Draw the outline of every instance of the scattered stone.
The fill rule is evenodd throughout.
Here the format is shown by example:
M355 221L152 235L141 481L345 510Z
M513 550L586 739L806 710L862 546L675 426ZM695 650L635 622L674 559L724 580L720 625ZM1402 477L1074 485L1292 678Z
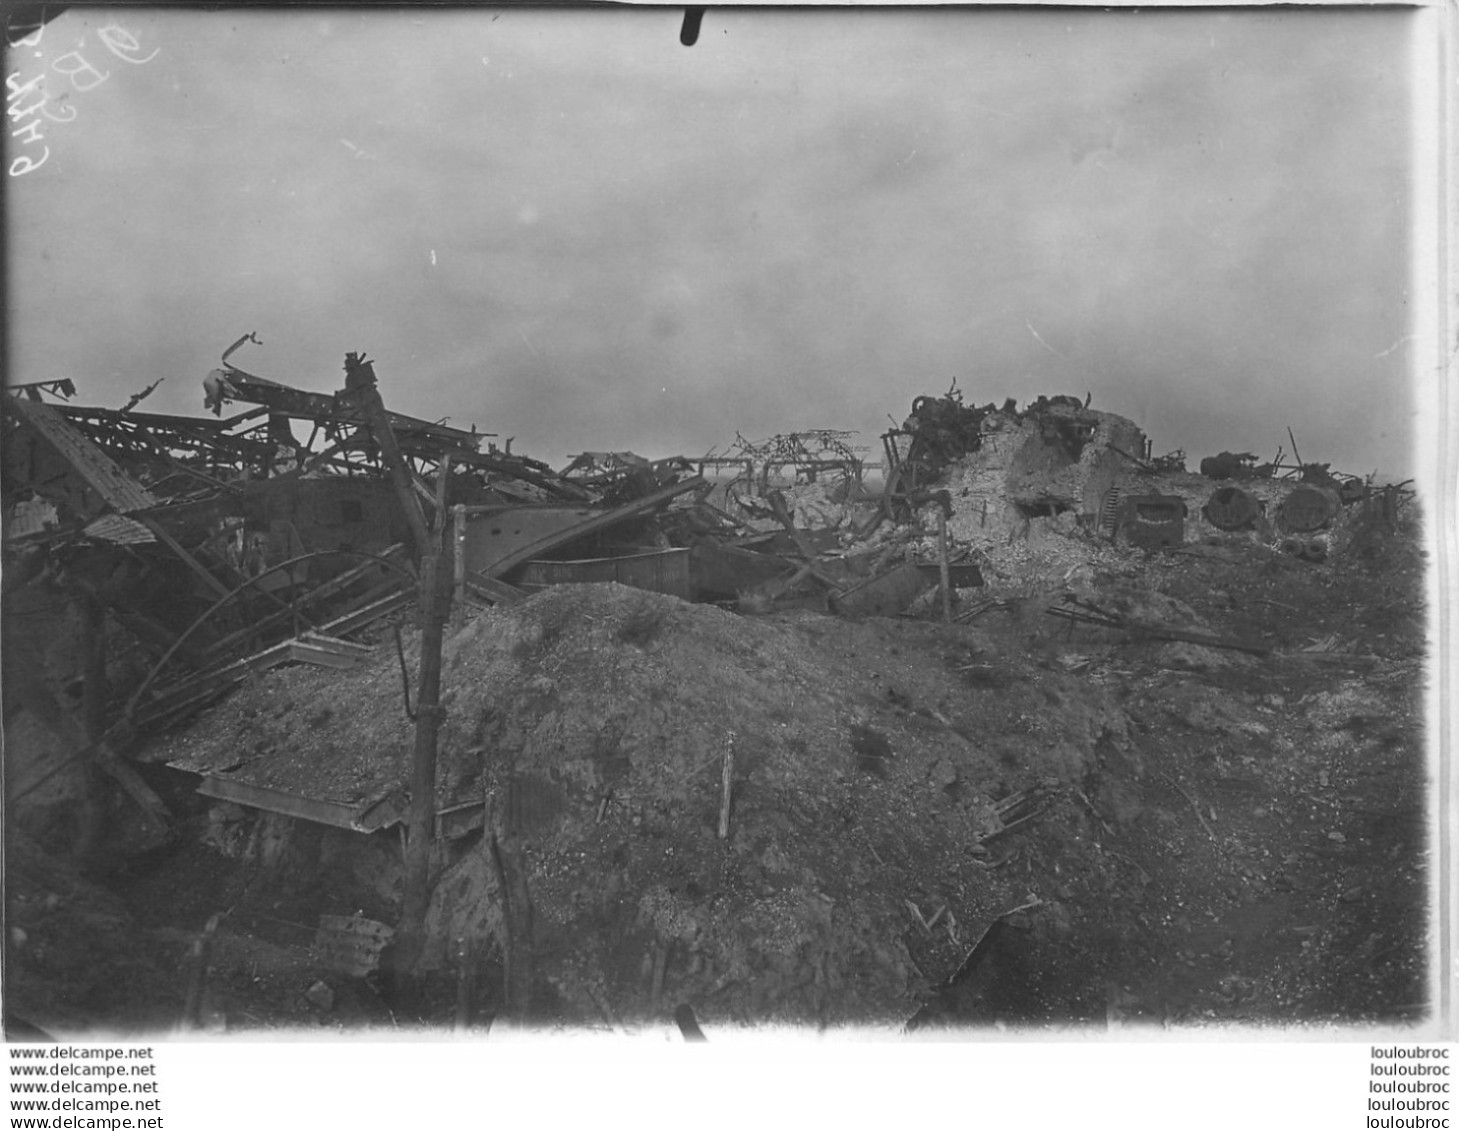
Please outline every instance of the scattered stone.
M316 1007L327 1012L333 1008L335 997L333 990L322 980L314 983L305 993L305 998Z

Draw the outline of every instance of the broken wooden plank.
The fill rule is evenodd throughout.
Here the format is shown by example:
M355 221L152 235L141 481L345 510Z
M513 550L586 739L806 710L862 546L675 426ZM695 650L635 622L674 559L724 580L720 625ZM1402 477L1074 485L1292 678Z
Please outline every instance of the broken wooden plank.
M522 600L529 596L527 592L496 578L490 577L476 571L464 570L462 575L464 589L490 603L498 605L508 605Z
M350 655L358 659L362 659L374 653L375 649L373 645L365 644L315 632L305 632L296 637L297 641L327 649L342 655Z
M348 670L359 666L361 656L346 653L314 641L305 641L296 639L289 642L287 657L290 661L304 663L341 670Z
M320 626L318 630L335 636L342 636L368 626L378 620L409 605L417 597L412 589L403 589L378 599L370 604L338 617Z
M954 623L964 624L968 623L995 608L1002 607L1005 603L999 598L988 598L970 606L954 618ZM969 665L973 667L978 665Z
M841 588L843 581L831 576L818 565L818 554L804 532L795 527L793 517L790 513L784 495L779 491L771 491L766 497L777 519L787 531L801 557L810 569L810 574L829 588L834 590Z

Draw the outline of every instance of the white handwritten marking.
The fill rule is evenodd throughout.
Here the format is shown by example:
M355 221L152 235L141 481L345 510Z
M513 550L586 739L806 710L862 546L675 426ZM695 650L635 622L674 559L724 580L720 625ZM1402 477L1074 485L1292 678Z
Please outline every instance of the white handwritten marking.
M141 65L151 61L160 51L159 47L149 55L141 59L130 57L141 50L141 45L133 35L117 25L110 25L97 32L103 43L118 58L135 65Z
M11 137L25 144L41 144L42 153L38 161L27 154L18 156L9 164L9 176L20 176L40 168L49 158L50 150L41 131L39 117L22 124L22 120L36 114L52 122L63 123L74 121L78 114L75 106L61 107L61 114L48 109L49 99L44 90L44 72L22 85L18 71L7 76L6 113L11 123ZM82 93L92 90L109 80L111 73L99 70L76 49L62 54L51 62L50 70L65 77L74 91ZM122 61L139 66L151 61L160 51L160 47L141 57L142 45L134 35L118 25L112 24L99 30L98 36L108 51ZM14 43L35 48L40 44L44 25ZM22 101L30 94L38 99L22 107ZM66 99L68 93L63 93L55 102ZM85 48L84 35L77 46ZM37 50L34 57L41 58L44 54Z
M73 51L65 54L53 61L51 66L54 71L70 78L73 88L79 92L86 92L102 84L110 77L110 72L100 72L78 52ZM95 76L94 80L83 83L78 76ZM74 59L75 64L64 68L61 63Z
M19 82L19 72L14 72L6 77L6 115L14 123L42 109L46 101L42 86L44 76L37 76L21 86ZM21 138L22 144L41 143L43 151L38 161L28 155L20 155L13 159L8 169L10 176L20 176L40 168L49 159L50 151L39 130L39 120L34 120L11 130L11 138ZM20 104L27 94L38 94L40 99L23 109Z
M41 107L41 114L52 121L60 123L68 122L74 120L78 112L74 106L65 106L61 108L69 112L65 116L58 116L51 111L46 104ZM69 96L63 93L56 101L59 102Z

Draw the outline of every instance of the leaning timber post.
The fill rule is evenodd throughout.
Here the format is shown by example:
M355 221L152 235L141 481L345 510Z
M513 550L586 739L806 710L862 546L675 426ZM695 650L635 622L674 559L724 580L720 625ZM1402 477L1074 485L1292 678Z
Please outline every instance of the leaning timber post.
M440 462L435 523L420 562L420 612L421 634L417 713L401 919L397 934L397 975L410 980L424 949L426 920L431 892L430 867L436 831L436 779L439 729L444 716L440 695L443 635L450 605L449 591L442 589L442 542L445 493L449 466L449 455Z
M401 915L396 934L395 971L398 984L409 985L424 949L426 916L429 907L431 850L434 842L437 746L443 710L440 705L441 654L448 597L444 599L439 584L442 520L450 458L442 458L438 475L437 521L434 532L428 527L409 472L378 390L373 364L358 353L346 354L346 396L359 408L379 448L416 543L420 558L419 601L421 636L416 719Z
M430 895L430 864L436 829L436 781L438 738L444 711L439 705L444 627L450 611L449 591L443 589L442 548L451 457L447 453L439 460L434 522L421 562L419 609L421 624L420 667L418 682L418 700L401 924L397 936L397 973L409 979L424 947L425 925Z
M424 558L431 539L419 502L416 496L410 471L401 452L378 389L372 362L365 359L361 354L350 353L346 355L346 393L360 409L379 449L411 529L418 550Z

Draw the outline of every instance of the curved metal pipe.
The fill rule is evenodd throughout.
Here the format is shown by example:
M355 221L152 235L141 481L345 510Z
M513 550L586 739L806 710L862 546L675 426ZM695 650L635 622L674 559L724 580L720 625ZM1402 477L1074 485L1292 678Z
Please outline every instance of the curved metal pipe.
M349 550L330 550L312 552L292 558L268 568L227 593L196 619L173 643L128 700L122 716L130 718L142 695L151 685L157 676L191 634L214 615L221 607L268 575L313 558L343 554L361 558L372 559L396 571L412 582L418 579L404 567L384 556L363 551Z

